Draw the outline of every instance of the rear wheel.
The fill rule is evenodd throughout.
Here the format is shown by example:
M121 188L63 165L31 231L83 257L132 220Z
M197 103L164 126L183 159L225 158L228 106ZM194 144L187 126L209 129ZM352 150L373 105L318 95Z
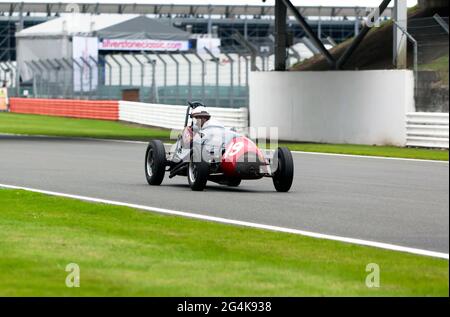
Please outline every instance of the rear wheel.
M152 140L148 145L146 152L145 161L145 172L147 181L149 185L160 185L164 179L166 163L166 157L164 145L161 141L157 140Z
M275 189L279 192L287 192L291 187L293 181L294 171L294 167L292 155L288 148L283 147L279 147L275 152L273 161L277 163L276 169L273 175L273 182Z

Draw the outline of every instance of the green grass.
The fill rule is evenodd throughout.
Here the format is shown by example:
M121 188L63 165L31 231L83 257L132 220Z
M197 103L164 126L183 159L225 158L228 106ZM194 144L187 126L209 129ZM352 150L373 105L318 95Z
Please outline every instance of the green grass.
M69 118L35 115L8 113L0 113L0 133L5 133L35 135L61 136L68 137L86 137L112 139L137 140L147 140L155 138L166 140L170 138L170 131L165 129L149 128L136 125L104 120L97 120Z
M448 74L449 68L449 54L442 56L427 64L420 65L420 70L424 70L441 71L446 71Z
M139 211L129 208L95 204L23 191L2 189L0 195L0 296L302 296L348 296L352 295L375 296L448 296L449 261L439 259L287 234L240 227ZM67 288L65 266L70 263L76 263L80 266L81 288ZM367 273L365 269L368 263L377 263L380 267L380 288L367 288L365 282Z
M438 58L427 64L420 65L419 69L422 71L425 70L438 72L440 76L440 81L442 85L447 86L449 85L449 55L447 54Z
M118 122L98 120L66 118L36 115L31 115L7 113L0 113L0 133L24 134L29 135L42 135L72 137L82 137L147 141L151 139L161 139L165 141L169 141L170 131L165 129L151 128ZM290 150L317 152L390 157L438 160L444 160L448 161L449 157L448 150L419 149L388 146L355 145L343 144L324 144L302 143L284 143Z
M280 145L287 146L290 150L297 151L344 154L356 155L375 156L385 157L402 158L419 159L436 160L449 161L449 150L430 149L410 148L405 148L390 146L376 146L364 145L342 144L325 144L303 143L287 143Z

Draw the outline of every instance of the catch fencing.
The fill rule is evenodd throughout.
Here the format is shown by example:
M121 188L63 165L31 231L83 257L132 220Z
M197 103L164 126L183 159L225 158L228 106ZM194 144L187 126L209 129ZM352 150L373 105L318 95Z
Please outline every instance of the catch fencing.
M23 62L20 72L24 74L25 80L21 83L20 96L27 95L34 98L60 98L102 100L125 100L150 103L183 105L188 100L200 100L211 107L239 108L248 106L248 78L251 70L266 70L273 69L273 56L257 56L253 58L249 55L233 53L217 54L210 53L201 55L197 53L168 52L160 53L139 52L135 54L116 54L101 56L95 59L91 56L75 59L64 58L60 59L31 60ZM0 74L9 82L8 87L13 87L15 83L14 70L8 70L16 66L11 63L6 74L6 66L0 69Z
M406 124L407 128L407 146L418 147L422 147L449 148L449 113L435 113L415 112L411 112L407 114Z
M27 96L35 98L56 98L102 100L125 100L161 104L183 105L188 100L200 100L211 107L222 107L233 108L248 107L248 79L251 71L268 71L274 69L274 54L254 55L244 51L240 53L214 53L210 52L202 54L194 52L143 52L123 53L77 58L38 59L23 61L18 67L15 62L0 62L0 80L7 83L11 96ZM18 70L21 74L20 90L16 88L17 81L16 74ZM289 66L300 60L291 56L287 59Z

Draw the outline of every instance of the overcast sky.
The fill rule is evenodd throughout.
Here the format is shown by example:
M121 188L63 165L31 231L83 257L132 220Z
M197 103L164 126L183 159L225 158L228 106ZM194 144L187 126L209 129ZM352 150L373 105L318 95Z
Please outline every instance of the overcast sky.
M137 3L164 4L238 4L242 5L246 4L251 5L260 5L264 3L260 0L119 0L121 1L113 0L80 0L78 3ZM299 6L303 5L308 6L349 6L372 7L378 6L382 0L310 0L292 0L292 4ZM77 1L57 0L16 0L8 1L0 0L0 2L50 2L77 3ZM413 6L417 4L417 0L407 0L409 6ZM273 0L267 0L264 4L269 5L273 5L275 1ZM395 2L391 1L391 5Z

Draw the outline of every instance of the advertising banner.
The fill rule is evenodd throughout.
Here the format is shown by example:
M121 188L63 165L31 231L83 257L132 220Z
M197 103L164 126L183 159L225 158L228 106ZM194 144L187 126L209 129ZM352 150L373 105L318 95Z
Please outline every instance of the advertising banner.
M99 44L99 50L119 50L134 51L132 50L140 51L144 50L159 51L187 51L189 48L189 41L164 40L142 39L103 39Z
M98 83L98 73L97 66L95 61L98 61L98 37L81 37L77 36L72 39L73 49L72 51L73 57L76 61L73 66L74 71L73 72L74 91L87 91L96 90Z

